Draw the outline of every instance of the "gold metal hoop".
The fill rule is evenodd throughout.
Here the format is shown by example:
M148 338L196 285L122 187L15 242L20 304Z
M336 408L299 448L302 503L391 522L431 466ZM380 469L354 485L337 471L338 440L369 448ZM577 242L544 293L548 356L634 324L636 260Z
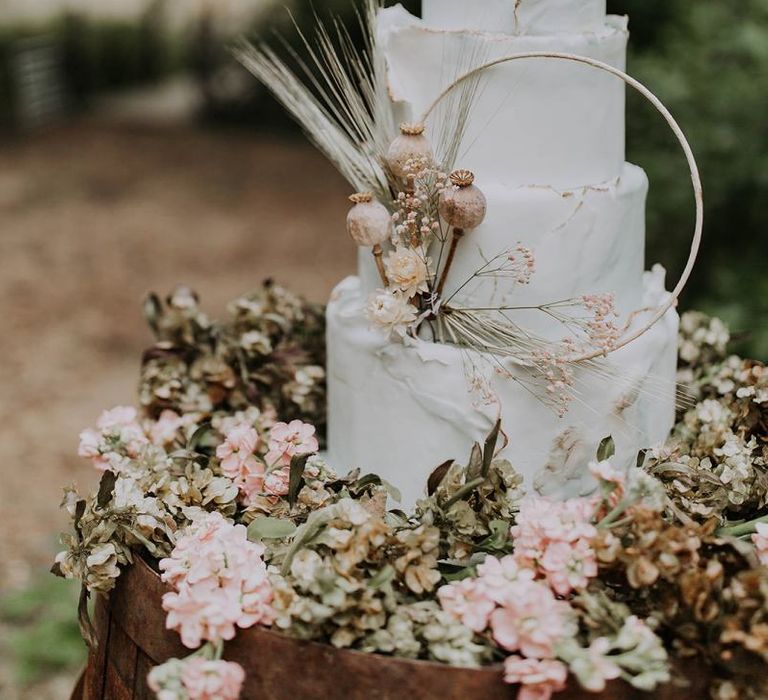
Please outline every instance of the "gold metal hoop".
M564 60L583 64L596 68L619 78L646 98L664 118L676 137L685 155L690 171L696 206L696 222L688 260L680 278L666 302L657 308L646 324L628 334L620 340L608 351L599 350L576 358L572 358L572 362L582 362L598 358L625 347L646 333L662 319L668 311L676 306L680 296L692 274L700 248L702 238L704 217L703 194L701 179L697 163L690 145L681 128L670 112L656 95L643 84L626 73L608 64L595 59L568 53L550 52L525 52L498 58L476 67L460 76L442 91L425 112L420 121L425 124L437 106L450 92L465 81L486 70L501 64L524 59L551 59Z

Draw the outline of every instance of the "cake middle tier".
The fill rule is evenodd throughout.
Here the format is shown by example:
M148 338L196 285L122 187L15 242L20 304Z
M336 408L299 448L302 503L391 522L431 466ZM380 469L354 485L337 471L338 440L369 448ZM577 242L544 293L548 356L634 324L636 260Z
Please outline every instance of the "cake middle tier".
M481 182L514 186L528 184L548 185L561 189L605 182L619 175L625 158L625 85L620 79L591 66L550 58L521 59L485 70L477 84L457 160L452 165L473 170ZM397 6L380 11L377 21L377 40L386 58L390 94L400 121L418 121L437 96L460 75L491 60L524 52L558 52L590 57L621 69L625 68L627 39L626 18L608 16L602 25L590 31L529 35L442 30L431 26ZM444 134L453 132L462 115L462 89L457 89L428 120L428 132L438 155L442 157Z
M618 312L625 315L639 308L642 294L642 278L645 267L645 206L648 184L644 170L627 163L620 177L602 185L563 191L535 186L508 188L498 184L477 182L488 198L488 213L485 222L462 237L445 289L447 299L490 259L516 247L518 242L532 250L537 265L529 285L516 287L510 278L479 277L463 288L451 303L466 307L535 306L577 298L587 294L614 293ZM519 311L517 321L527 329L556 341L562 336L562 328L539 311ZM381 285L370 251L364 250L360 260L360 275L364 292L369 293ZM434 245L431 251L433 259L439 257Z

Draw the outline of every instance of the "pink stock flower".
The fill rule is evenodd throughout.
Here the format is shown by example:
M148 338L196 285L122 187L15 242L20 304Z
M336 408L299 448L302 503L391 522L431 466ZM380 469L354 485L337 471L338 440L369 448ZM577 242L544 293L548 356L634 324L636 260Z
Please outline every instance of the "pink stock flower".
M235 636L236 627L245 628L258 624L271 625L275 616L271 607L272 591L263 557L265 550L263 544L248 542L246 528L241 525L231 525L218 513L211 513L204 516L190 526L178 539L171 556L159 562L163 581L172 585L175 589L163 596L163 607L168 614L166 626L179 632L186 647L196 648L204 641L230 640Z
M592 543L598 532L592 522L596 505L593 501L586 499L573 499L563 502L558 502L530 495L521 502L520 511L516 519L517 524L510 530L515 542L515 559L521 568L529 568L545 579L559 595L568 595L572 590L585 587L590 579L597 575L597 563Z
M504 605L512 588L509 584L520 581L533 581L535 574L532 570L520 567L512 555L499 559L489 555L484 562L478 568L478 576L482 584L484 593L498 605Z
M235 427L226 434L224 443L218 446L216 454L220 461L221 469L223 474L233 480L239 489L247 506L252 503L257 494L261 493L264 487L264 476L267 468L254 454L259 442L258 434L254 428L244 423Z
M197 657L192 657L184 663L181 679L190 700L237 700L240 694L245 677L245 672L239 664L222 660L212 661Z
M79 455L92 461L96 468L103 471L110 469L120 472L120 461L138 456L142 448L149 442L143 428L138 422L138 415L136 409L129 407L117 407L107 411L104 411L97 422L97 429L87 429L80 434Z
M269 442L269 451L266 457L267 463L271 465L281 464L288 465L293 456L318 452L319 444L315 436L316 428L310 424L304 423L298 420L294 420L290 424L282 423L276 423L270 431Z
M505 683L521 685L517 700L549 700L554 693L565 689L568 672L567 667L559 661L547 659L543 660L522 658L518 656L509 656L504 663Z
M283 496L288 494L289 490L290 467L284 467L270 472L264 479L264 492L269 495L274 496Z
M756 533L752 536L752 540L755 546L760 563L764 566L768 566L768 524L762 523L758 523L756 526Z
M164 410L157 421L152 424L149 430L150 437L153 444L162 447L171 443L175 440L179 430L185 425L185 419L174 411L170 410Z
M443 609L452 615L470 629L478 633L484 631L488 626L490 617L496 607L495 603L489 596L480 579L466 579L441 587L437 593L439 601Z
M136 423L138 415L136 409L132 407L119 406L112 409L107 410L102 413L97 423L98 428L103 431L116 430Z
M224 442L217 447L216 455L220 462L222 472L227 476L233 479L239 478L243 470L252 471L251 465L257 461L254 454L259 440L258 434L254 428L246 424L242 424L235 427L226 434Z
M105 471L109 469L110 463L108 456L102 453L100 448L102 441L102 436L100 432L92 429L86 429L80 433L79 437L80 441L78 451L78 455L83 458L89 459L98 470Z
M571 609L567 602L558 600L547 586L537 582L521 582L511 585L504 606L496 609L491 615L490 624L494 638L501 647L511 652L519 652L527 657L540 658L552 658L555 653L555 645L571 631Z

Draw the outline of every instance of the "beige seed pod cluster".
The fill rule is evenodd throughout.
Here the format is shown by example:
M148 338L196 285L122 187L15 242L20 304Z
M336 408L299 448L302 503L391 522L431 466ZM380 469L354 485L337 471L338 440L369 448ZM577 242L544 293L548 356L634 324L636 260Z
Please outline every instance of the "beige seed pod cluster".
M457 170L451 173L450 178L453 187L448 188L441 194L439 208L442 218L451 226L457 229L473 229L477 227L484 221L487 210L487 201L481 190L473 184L475 178L473 173L467 170Z
M418 160L432 160L432 150L429 142L425 135L425 126L421 124L404 124L400 126L400 134L391 144L386 157L387 162L393 174L397 177L405 179L412 174L409 170L409 163Z
M371 193L359 193L353 195L349 198L353 205L347 216L347 229L350 235L357 245L363 247L371 247L383 244L390 239L392 232L392 219L390 213L385 206L375 199Z

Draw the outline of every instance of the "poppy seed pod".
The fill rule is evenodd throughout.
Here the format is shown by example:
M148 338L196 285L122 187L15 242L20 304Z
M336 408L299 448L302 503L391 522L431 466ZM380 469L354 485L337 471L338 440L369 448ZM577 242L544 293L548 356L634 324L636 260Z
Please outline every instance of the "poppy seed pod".
M350 235L357 245L363 247L371 247L385 243L392 235L392 219L390 213L385 206L375 199L371 193L358 193L349 198L354 205L349 212L347 218L347 229Z
M474 229L484 221L487 210L487 201L481 190L474 185L474 174L467 170L457 170L450 174L450 180L454 186L445 190L442 194L440 199L439 210L442 217L449 225L457 229Z
M391 144L386 157L387 162L393 174L397 177L404 179L413 174L411 170L415 161L432 160L432 151L428 140L424 134L426 127L422 124L401 124L400 129L400 134Z

